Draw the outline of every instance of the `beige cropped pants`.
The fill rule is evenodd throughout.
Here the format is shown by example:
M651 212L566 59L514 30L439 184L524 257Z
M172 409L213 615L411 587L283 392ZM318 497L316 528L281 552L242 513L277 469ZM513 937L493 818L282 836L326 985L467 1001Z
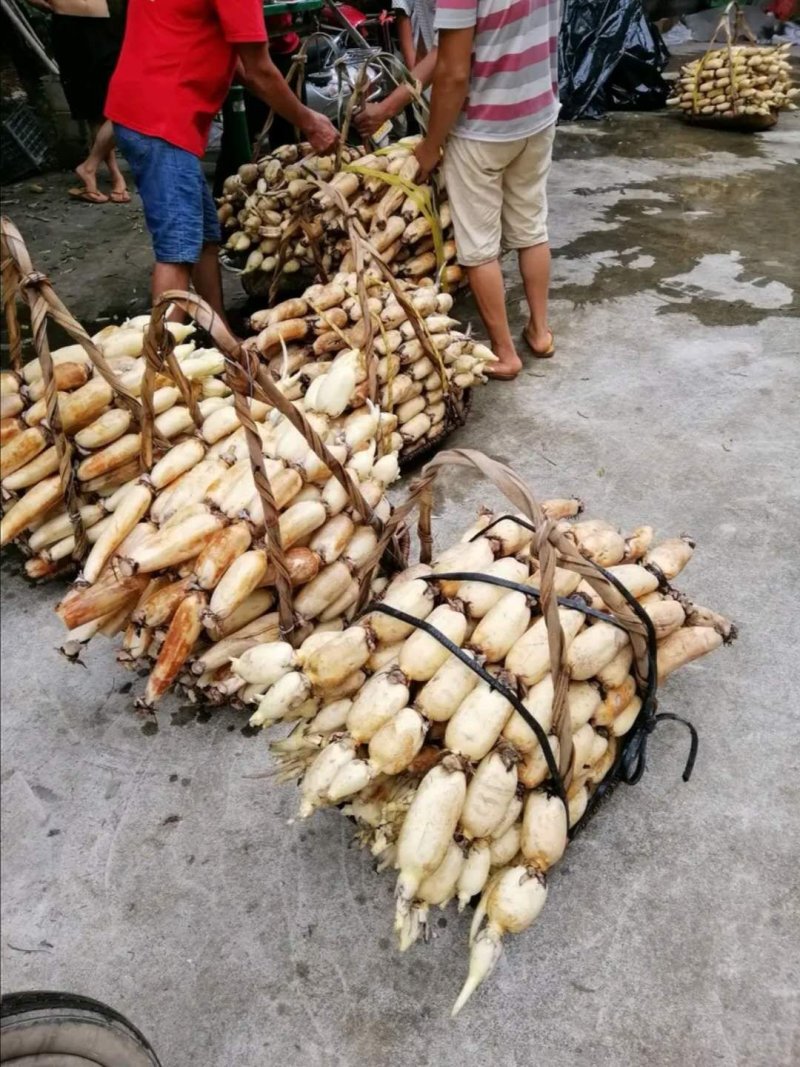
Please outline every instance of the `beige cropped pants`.
M447 143L444 156L443 171L452 212L458 262L464 266L476 266L496 259L503 249L520 249L547 242L547 206L546 185L551 163L555 128L555 124L524 139L506 142L479 141L452 136Z

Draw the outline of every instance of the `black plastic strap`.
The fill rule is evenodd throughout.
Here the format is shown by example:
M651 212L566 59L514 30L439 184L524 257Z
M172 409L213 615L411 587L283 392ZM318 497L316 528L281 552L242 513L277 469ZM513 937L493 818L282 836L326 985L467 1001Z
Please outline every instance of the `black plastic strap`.
M533 533L537 532L536 526L532 523L516 515L504 514L490 521L488 525L470 537L467 543L473 542L479 538L486 535L488 531L501 522L507 520L513 521L523 528L527 529Z
M654 625L648 614L626 587L612 574L600 566L592 564L620 593L645 627L647 639L648 657L648 675L643 685L636 683L642 699L642 706L635 722L623 741L616 759L606 778L597 786L582 817L572 829L570 836L574 837L584 826L602 799L619 780L629 785L638 784L646 769L646 756L647 740L661 720L679 721L689 729L691 737L690 752L682 777L684 782L688 782L694 766L699 745L699 738L695 727L689 722L672 713L657 711L657 642Z
M585 562L591 565L623 598L644 627L647 646L647 676L643 681L636 676L637 690L642 701L642 706L633 726L625 737L613 765L605 779L597 785L581 818L569 832L570 838L574 837L589 819L604 796L620 781L630 785L638 783L646 769L647 740L661 720L681 722L691 733L690 750L682 777L684 782L688 782L695 764L699 743L697 731L689 721L669 712L657 713L657 639L653 621L640 603L615 575L586 557ZM361 614L379 612L404 622L429 634L472 670L494 690L498 691L508 700L534 733L542 748L552 779L553 790L565 806L569 820L569 807L563 782L546 734L516 694L480 666L457 645L429 623L383 604L374 603L367 606ZM423 581L477 581L519 592L536 600L541 594L539 589L496 576L470 572L443 572L421 576ZM624 629L629 629L613 615L593 608L579 597L557 597L558 604ZM509 519L534 532L536 527L517 516L503 514L470 538L472 542L504 519Z
M648 673L644 685L644 691L642 695L643 704L642 713L649 704L655 709L656 702L657 680L657 639L654 625L651 618L636 598L617 577L595 562L587 559L603 578L610 583L625 600L627 604L645 628L648 658Z
M646 768L646 754L647 740L660 721L667 720L679 722L690 731L690 750L682 777L683 782L688 782L693 770L699 746L699 739L696 729L688 720L669 712L660 712L643 721L642 728L632 735L630 742L625 748L625 756L621 766L620 779L628 784L636 784L641 778Z
M656 648L657 643L655 631L651 618L625 586L612 574L592 561L586 560L607 580L619 591L645 628L648 648L648 677L641 688L643 704L654 701L657 683ZM475 572L443 572L421 576L420 580L431 582L442 580L469 581L477 581L520 592L535 599L541 596L539 589L493 575L482 574ZM586 615L606 622L624 630L629 629L613 615L593 608L585 602L582 597L558 597L557 601L559 605L581 612Z
M690 754L682 777L684 782L689 781L696 758L699 742L697 731L691 723L671 713L657 713L657 638L652 620L639 602L615 575L586 557L585 562L589 564L620 593L645 629L648 665L647 676L644 680L637 679L637 690L642 701L642 706L635 722L623 741L614 763L605 779L597 786L582 817L569 832L571 838L584 826L605 794L619 781L632 785L638 783L646 768L647 739L660 721L666 719L680 722L689 729L691 736ZM422 576L422 580L433 583L440 580L477 581L520 592L533 598L541 596L538 589L500 577L472 572L444 572ZM558 597L557 603L623 629L628 628L614 616L591 607L580 597ZM508 518L533 531L533 526L517 516L503 515L470 539L480 537L494 524ZM563 801L565 797L558 789L564 787L559 775L556 790ZM551 755L548 744L543 750L546 756ZM533 721L520 711L529 726Z
M477 572L438 572L427 575L421 575L419 580L431 582L442 580L465 581L477 581L514 591L519 591L535 600L540 598L541 592L538 588L493 575L482 574ZM576 597L558 597L557 602L561 606L580 611L586 615L609 623L623 629L627 628L612 615L591 607L580 595Z
M546 733L515 693L487 671L455 643L428 622L384 604L375 602L366 606L361 614L365 615L375 612L382 613L412 626L431 636L488 684L491 689L497 691L508 700L534 733L541 747L552 778L555 792L561 800L568 812L568 803L565 788Z

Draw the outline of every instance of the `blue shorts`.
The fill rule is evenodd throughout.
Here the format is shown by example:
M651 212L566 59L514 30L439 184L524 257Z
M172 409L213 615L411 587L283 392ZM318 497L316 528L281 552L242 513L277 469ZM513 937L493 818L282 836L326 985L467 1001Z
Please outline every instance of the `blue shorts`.
M164 263L195 264L200 257L203 245L219 243L221 234L216 208L203 172L200 159L186 150L159 139L115 123L114 130L117 144L132 172L143 204L146 223L151 236L156 261Z

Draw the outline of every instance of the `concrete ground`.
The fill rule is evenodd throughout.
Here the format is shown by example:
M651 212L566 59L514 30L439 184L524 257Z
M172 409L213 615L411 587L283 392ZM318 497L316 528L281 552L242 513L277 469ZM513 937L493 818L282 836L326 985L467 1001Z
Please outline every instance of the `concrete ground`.
M789 115L768 135L746 137L685 128L664 115L630 116L560 129L551 191L556 359L527 365L518 381L477 390L472 419L452 440L510 461L540 495L580 494L590 515L609 517L626 529L647 520L666 536L690 531L699 545L680 586L739 622L740 641L675 676L661 695L661 708L691 718L702 737L692 782L680 782L688 736L675 724L663 724L651 740L648 772L639 786L618 788L551 878L550 901L535 928L510 942L493 977L454 1024L447 1014L465 974L468 919L449 911L437 919L435 942L401 957L391 946L392 877L374 875L366 856L350 846L350 824L333 812L294 824L295 791L269 780L265 739L245 735L242 718L223 710L203 715L165 701L154 733L130 709L139 682L116 666L110 644L93 644L82 669L53 652L62 632L52 609L59 588L26 586L13 558L3 562L2 637L3 989L58 988L95 996L116 1006L146 1031L167 1067L257 1067L261 1065L452 1064L787 1067L800 1059L798 865L797 593L800 498L798 429L800 232L796 187L800 124ZM12 190L6 207L78 316L91 323L115 312L145 310L147 247L138 210L67 205L60 199L63 176ZM475 480L456 471L443 484L438 507L441 544L492 494ZM518 328L522 323L520 277L508 260L508 302Z

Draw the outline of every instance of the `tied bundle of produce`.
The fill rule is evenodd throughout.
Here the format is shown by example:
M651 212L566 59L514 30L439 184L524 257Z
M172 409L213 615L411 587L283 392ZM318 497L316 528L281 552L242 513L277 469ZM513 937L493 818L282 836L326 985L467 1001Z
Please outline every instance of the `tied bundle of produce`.
M124 631L120 661L150 673L141 705L148 710L180 679L185 694L211 704L232 698L245 684L231 673L230 658L267 639L300 643L315 628L339 630L350 612L380 584L372 566L378 544L385 547L384 525L391 515L384 489L398 476L398 457L389 450L378 456L377 445L397 422L371 405L335 419L318 419L287 399L267 371L243 351L206 304L188 294L172 292L156 304L147 336L148 362L141 395L145 407L152 406L157 368L172 348L164 317L172 304L192 315L226 355L223 382L231 392L232 406L220 408L202 420L196 435L168 449L144 474L118 489L110 523L91 549L80 579L56 608L69 632L63 651L72 656L99 631L109 637ZM360 577L368 560L371 566L368 583ZM401 552L392 534L394 555Z
M302 396L303 410L321 419L334 419L371 401L396 419L397 425L386 444L406 462L433 446L466 417L467 391L485 379L485 368L495 357L486 346L473 340L450 315L454 299L450 294L436 291L434 287L400 282L372 267L349 274L338 273L328 285L312 285L298 298L293 298L251 316L251 328L260 331L249 344L267 361L274 375L295 375L294 396Z
M686 118L693 121L747 129L764 129L774 125L780 110L796 110L796 105L792 101L800 94L800 90L792 87L789 43L775 47L763 47L755 44L737 45L733 43L743 34L753 41L753 36L737 4L729 4L712 39L712 44L722 32L728 37L725 47L709 49L702 57L683 66L676 83L676 90L667 105L680 108Z
M141 474L142 425L145 416L140 399L146 364L142 355L148 315L132 319L120 326L108 326L90 338L58 298L45 276L33 270L26 247L12 222L2 219L4 301L12 368L0 377L2 412L0 447L0 483L3 499L0 544L16 543L27 556L26 571L31 578L45 578L84 560L94 542L110 527L116 489ZM224 357L214 349L200 349L187 340L194 327L171 323L169 328L176 343L158 379L152 401L152 433L162 446L184 439L196 422L230 401L218 396ZM35 358L24 363L16 303L20 297L29 308ZM47 333L51 323L67 333L74 343L51 351Z
M413 150L417 139L411 138L368 155L360 148L342 148L340 155L315 156L307 144L283 146L255 163L246 164L226 180L217 212L224 229L231 230L226 243L226 255L242 266L244 279L266 279L273 295L280 281L311 274L323 282L340 270L353 270L352 254L343 207L362 223L373 244L398 277L419 281L427 278L455 288L463 279L463 272L456 264L449 203L443 190L434 198L431 182L417 184L418 166ZM342 200L335 198L319 184L329 184Z
M514 472L478 453L461 450L438 454L393 519L399 523L419 501L421 560L392 579L382 597L341 633L317 634L294 651L282 645L256 645L235 660L234 669L260 699L250 723L265 726L303 716L288 736L271 744L284 778L299 778L301 818L323 807L339 806L358 823L357 840L378 859L378 867L398 870L394 924L401 950L428 936L430 909L481 897L471 926L469 975L452 1011L455 1015L499 960L503 934L522 932L538 916L547 895L547 875L601 797L618 781L637 782L644 769L646 741L658 721L678 717L656 711L656 687L677 669L734 638L734 627L720 615L692 603L671 584L692 556L693 542L685 537L655 543L653 528L641 525L626 537L607 522L576 520L581 504L572 498L539 504ZM431 550L432 484L440 467L474 466L499 487L521 513L483 513L456 545L434 555ZM343 680L363 671L366 679L356 692L342 692ZM693 741L684 777L688 781L696 751L696 731L688 724Z

